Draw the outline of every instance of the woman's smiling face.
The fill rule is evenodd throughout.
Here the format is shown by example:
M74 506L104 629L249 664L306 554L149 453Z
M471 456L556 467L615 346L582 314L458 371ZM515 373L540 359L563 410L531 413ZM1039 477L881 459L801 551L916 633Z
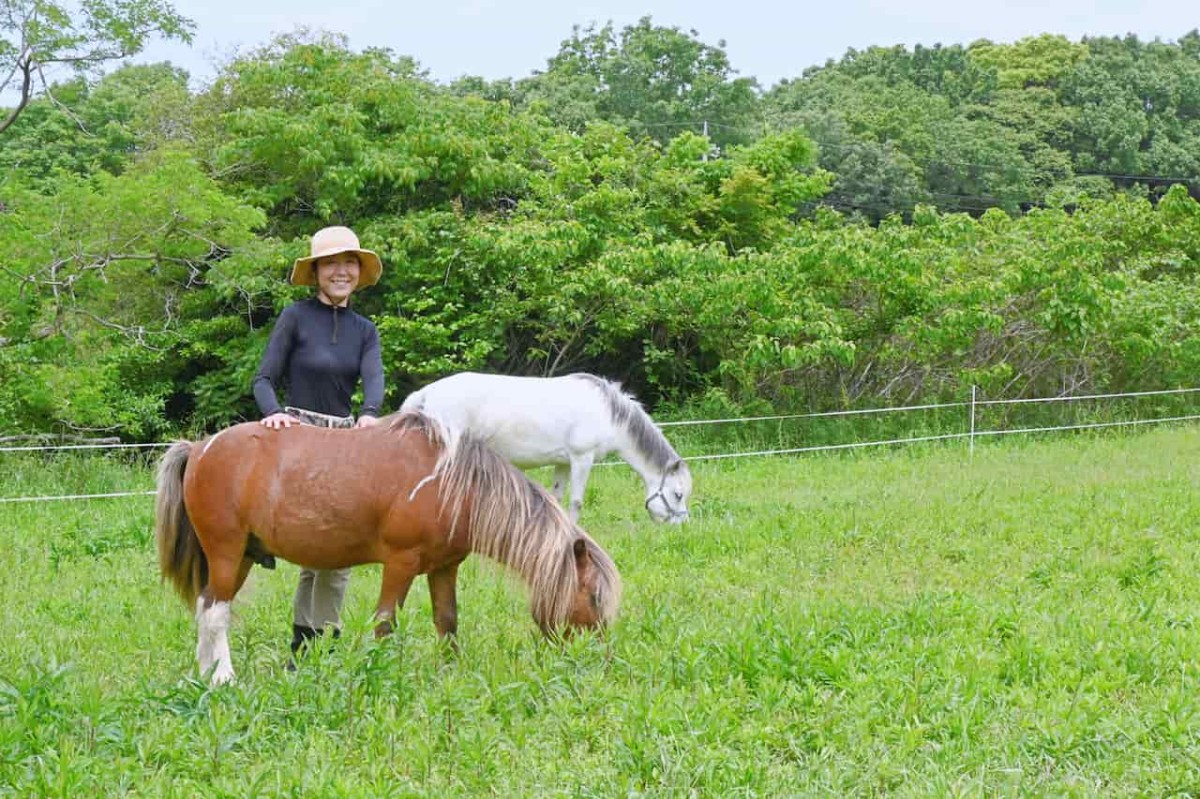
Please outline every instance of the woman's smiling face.
M347 252L321 258L316 263L316 271L319 295L322 300L328 304L338 306L345 305L358 284L360 273L360 264L356 254Z

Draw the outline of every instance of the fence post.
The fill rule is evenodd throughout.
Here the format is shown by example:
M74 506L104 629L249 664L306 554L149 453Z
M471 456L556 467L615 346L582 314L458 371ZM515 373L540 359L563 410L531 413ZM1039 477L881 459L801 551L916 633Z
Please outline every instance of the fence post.
M973 460L976 422L976 408L977 386L972 384L970 411L969 455L969 460Z

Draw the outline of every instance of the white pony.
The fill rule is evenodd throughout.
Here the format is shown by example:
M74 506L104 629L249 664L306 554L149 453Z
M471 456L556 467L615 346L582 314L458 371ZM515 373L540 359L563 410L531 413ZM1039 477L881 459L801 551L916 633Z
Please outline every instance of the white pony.
M687 520L692 481L689 468L641 406L617 384L588 373L551 378L516 377L465 372L443 378L407 396L401 411L419 410L440 420L451 436L466 430L487 441L493 450L517 466L525 468L554 464L552 492L561 504L568 475L570 479L570 503L567 510L573 521L578 519L590 470L596 460L615 450L643 478L646 488L645 507L655 520L677 523Z

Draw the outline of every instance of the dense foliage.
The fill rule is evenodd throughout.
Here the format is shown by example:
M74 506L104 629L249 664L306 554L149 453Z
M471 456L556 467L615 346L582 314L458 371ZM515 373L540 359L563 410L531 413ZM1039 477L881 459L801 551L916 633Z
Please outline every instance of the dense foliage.
M381 50L355 51L338 36L286 36L228 63L211 86L195 92L171 66L128 66L95 81L81 76L30 102L0 143L0 431L107 430L142 439L255 415L248 387L275 313L302 292L283 284L288 265L322 224L349 223L386 261L384 280L355 301L380 326L392 409L411 387L461 368L547 374L586 369L622 379L649 403L686 407L824 407L960 396L974 384L993 396L1191 385L1200 365L1200 204L1200 32L1172 42L1042 36L1015 43L858 51L764 91L751 79L737 77L721 47L645 20L629 28L576 30L544 71L516 81L432 83L411 60Z

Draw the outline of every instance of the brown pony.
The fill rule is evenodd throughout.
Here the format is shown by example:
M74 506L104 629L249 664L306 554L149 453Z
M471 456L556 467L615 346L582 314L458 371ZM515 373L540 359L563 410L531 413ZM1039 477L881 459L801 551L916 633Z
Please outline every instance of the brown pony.
M458 436L452 445L437 422L416 412L388 416L376 427L339 431L302 425L275 431L253 422L237 425L199 442L177 442L162 456L157 479L156 534L160 568L198 618L198 666L217 684L233 679L227 636L231 602L255 562L271 564L275 555L309 568L332 569L373 562L383 564L382 584L376 611L376 636L389 634L397 607L402 604L415 576L427 573L435 625L441 636L453 636L457 626L456 581L458 565L473 551L498 560L521 574L528 586L532 614L543 631L604 626L616 616L621 581L611 558L563 512L551 495L473 436Z

